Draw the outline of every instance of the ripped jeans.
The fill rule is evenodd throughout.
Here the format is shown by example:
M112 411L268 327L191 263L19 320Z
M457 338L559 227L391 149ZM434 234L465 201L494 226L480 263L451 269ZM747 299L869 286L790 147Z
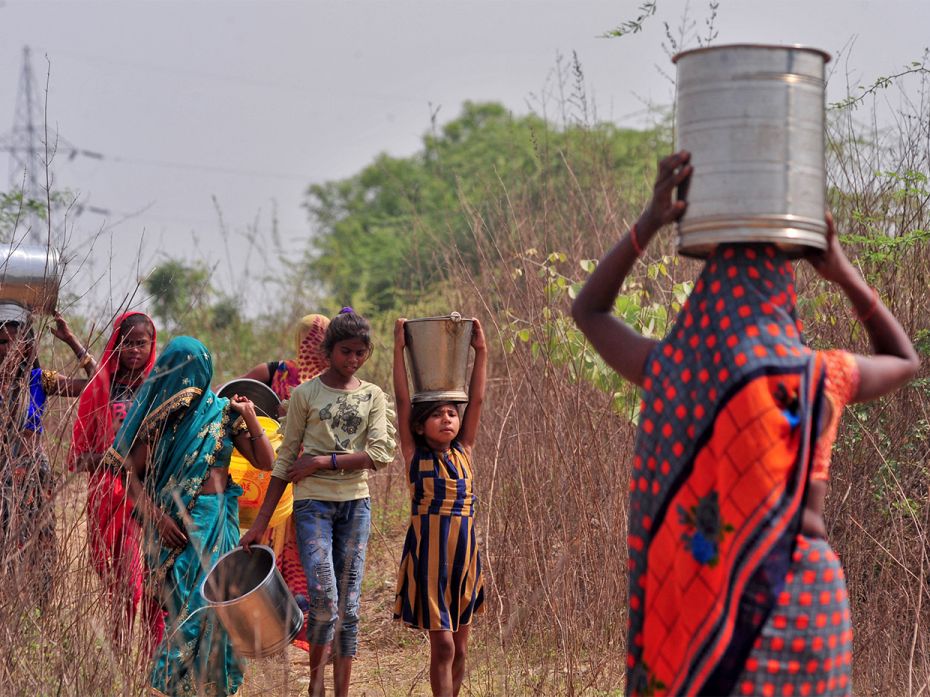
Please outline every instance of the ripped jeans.
M307 499L294 501L293 510L301 562L306 575L309 594L308 642L315 645L326 645L336 639L332 650L337 657L353 657L357 652L360 596L370 525L370 498L348 501L326 501Z

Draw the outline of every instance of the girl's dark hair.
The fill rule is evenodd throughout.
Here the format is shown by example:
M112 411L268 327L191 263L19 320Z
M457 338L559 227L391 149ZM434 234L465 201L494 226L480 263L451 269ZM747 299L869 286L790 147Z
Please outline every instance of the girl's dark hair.
M361 339L370 350L372 346L370 323L362 316L354 312L342 312L331 319L324 338L322 346L325 353L329 355L337 342L355 339Z
M415 443L418 447L428 447L424 437L416 431L418 427L422 427L433 412L443 406L452 405L458 413L461 420L464 404L450 401L428 401L412 403L409 422L411 432L413 436Z
M117 341L117 346L131 330L133 328L137 326L144 326L149 329L150 333L154 336L155 332L155 327L153 321L145 314L139 313L137 314L132 314L121 322L118 330Z

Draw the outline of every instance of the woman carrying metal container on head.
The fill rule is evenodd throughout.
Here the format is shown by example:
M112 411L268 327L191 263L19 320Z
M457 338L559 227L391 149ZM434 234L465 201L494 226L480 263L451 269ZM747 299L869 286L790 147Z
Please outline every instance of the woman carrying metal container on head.
M830 451L844 403L872 400L905 384L917 371L919 360L903 329L843 254L830 215L825 216L827 250L809 258L819 275L841 287L872 340L874 356L859 356L840 351L812 351L803 341L796 309L793 264L775 244L718 244L709 255L692 293L666 336L661 342L643 337L612 314L613 303L627 274L657 231L684 215L688 203L673 200L673 191L693 175L688 151L661 160L651 203L633 227L601 261L573 303L574 320L611 367L642 389L643 402L630 481L628 694L850 694L851 639L849 608L841 565L824 538L823 510Z
M0 440L0 520L3 538L0 547L0 558L4 573L37 573L36 584L24 583L22 589L37 599L40 607L44 607L51 596L57 552L54 508L52 504L53 473L42 443L43 421L48 398L52 396L77 397L86 386L88 379L66 377L53 370L42 369L37 358L38 341L33 328L34 317L30 310L16 303L0 301ZM70 346L88 377L92 376L96 366L94 359L74 336L64 319L56 313L52 335ZM22 584L25 579L21 575L17 582Z

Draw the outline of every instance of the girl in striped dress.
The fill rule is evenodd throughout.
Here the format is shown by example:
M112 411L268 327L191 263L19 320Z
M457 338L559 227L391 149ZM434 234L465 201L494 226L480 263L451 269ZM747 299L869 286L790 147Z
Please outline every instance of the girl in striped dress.
M459 694L464 675L467 644L472 617L484 604L483 584L473 519L475 502L471 461L472 448L477 436L480 412L485 390L487 356L485 339L480 323L475 318L471 345L475 352L468 404L461 418L456 404L449 402L425 402L411 405L404 355L405 340L404 319L398 319L395 326L393 377L401 448L408 470L412 502L410 523L404 545L398 578L394 617L411 627L428 630L430 642L430 684L434 695L447 697Z

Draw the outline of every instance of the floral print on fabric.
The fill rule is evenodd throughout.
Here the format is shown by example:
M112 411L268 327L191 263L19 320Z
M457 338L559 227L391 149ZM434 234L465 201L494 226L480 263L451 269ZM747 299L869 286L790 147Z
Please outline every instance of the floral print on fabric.
M702 565L706 564L712 567L716 566L719 561L719 544L723 541L725 534L734 531L733 526L721 520L718 492L712 491L700 499L696 505L686 509L678 504L679 522L687 528L687 532L682 534L682 539L697 562Z
M364 421L359 412L359 404L372 400L372 393L342 395L335 402L327 405L320 410L320 419L324 421L331 421L333 431L340 430L349 435L355 434ZM348 449L350 439L346 438L338 444L344 449Z

